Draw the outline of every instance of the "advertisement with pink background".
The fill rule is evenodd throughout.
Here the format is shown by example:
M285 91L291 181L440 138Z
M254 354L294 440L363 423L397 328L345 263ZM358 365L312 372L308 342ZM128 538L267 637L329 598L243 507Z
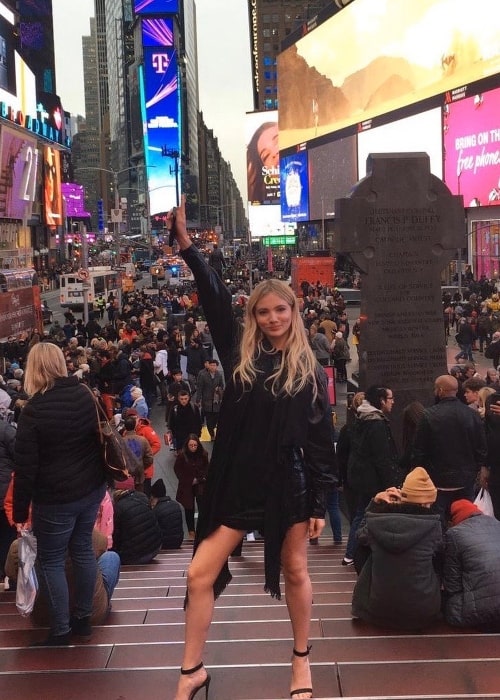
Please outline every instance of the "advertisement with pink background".
M460 100L445 106L443 118L444 138L444 175L446 184L454 194L463 194L465 206L500 205L500 88Z

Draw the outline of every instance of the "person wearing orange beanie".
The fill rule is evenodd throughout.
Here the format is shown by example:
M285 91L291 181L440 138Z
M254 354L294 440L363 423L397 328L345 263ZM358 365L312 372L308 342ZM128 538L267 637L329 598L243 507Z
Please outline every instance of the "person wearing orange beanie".
M366 509L364 523L358 531L358 542L368 555L353 591L352 616L374 624L406 630L419 630L426 627L441 616L441 585L437 562L444 546L440 514L434 504L437 497L437 490L424 467L416 467L406 477L401 488L392 487L376 494Z
M493 517L485 515L471 502L463 498L452 503L450 508L451 526L445 535L445 552L443 572L444 602L444 613L446 621L453 626L482 628L488 631L500 631L500 547L500 522Z

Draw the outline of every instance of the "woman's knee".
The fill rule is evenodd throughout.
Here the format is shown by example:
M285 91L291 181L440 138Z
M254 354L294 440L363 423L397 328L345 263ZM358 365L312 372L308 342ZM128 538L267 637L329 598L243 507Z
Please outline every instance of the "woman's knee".
M204 592L213 587L215 579L207 569L199 565L193 560L188 568L186 580L189 594L192 594L198 592Z

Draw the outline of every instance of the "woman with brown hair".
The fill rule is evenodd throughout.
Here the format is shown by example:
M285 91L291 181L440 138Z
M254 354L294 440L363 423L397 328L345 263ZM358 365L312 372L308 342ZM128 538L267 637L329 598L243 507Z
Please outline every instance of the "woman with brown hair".
M174 466L174 471L178 479L178 485L175 499L184 507L185 519L190 539L194 539L195 531L195 502L199 510L204 491L208 468L208 454L197 435L192 432L188 437L178 454Z
M226 382L203 502L196 531L194 554L187 577L185 650L175 700L191 700L202 687L208 692L211 677L203 667L202 654L213 613L214 601L231 579L227 559L248 530L257 530L265 532L264 548L265 588L272 596L280 598L280 563L284 574L286 599L293 632L292 676L289 694L296 700L312 698L311 674L308 660L312 591L307 565L309 537L318 537L324 528L327 493L334 483L335 459L331 441L331 413L324 370L318 364L307 339L297 300L289 285L271 278L256 287L248 300L244 325L240 326L233 315L230 292L192 243L187 233L183 198L181 206L169 219L184 259L194 273L199 295L226 378Z

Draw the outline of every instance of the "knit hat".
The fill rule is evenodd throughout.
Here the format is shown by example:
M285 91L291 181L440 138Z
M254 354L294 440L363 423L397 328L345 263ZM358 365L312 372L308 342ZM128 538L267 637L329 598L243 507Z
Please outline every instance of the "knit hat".
M161 478L154 482L151 486L151 495L156 498L166 497L166 488L164 483Z
M401 498L403 502L407 502L421 504L434 503L437 497L437 490L424 467L415 467L406 477L401 489Z
M481 510L474 504L468 500L464 499L460 499L453 502L450 507L450 512L452 525L457 525L467 518L475 515L482 514Z

